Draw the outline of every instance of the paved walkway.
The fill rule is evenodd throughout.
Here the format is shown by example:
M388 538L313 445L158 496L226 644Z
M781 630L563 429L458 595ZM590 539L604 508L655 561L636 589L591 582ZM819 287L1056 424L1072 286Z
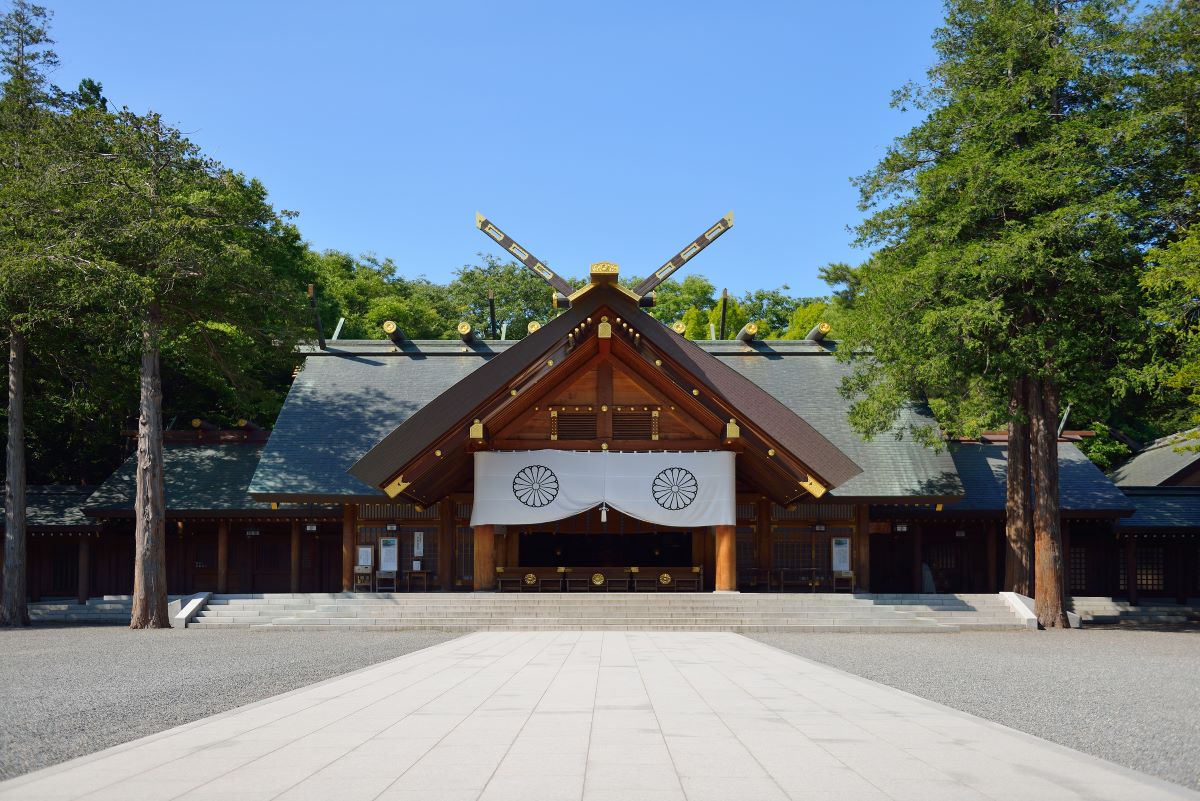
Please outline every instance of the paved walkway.
M222 799L291 801L437 799L548 801L571 799L728 801L942 799L1200 799L1198 794L731 634L730 633L479 633L0 784L0 801L15 799Z

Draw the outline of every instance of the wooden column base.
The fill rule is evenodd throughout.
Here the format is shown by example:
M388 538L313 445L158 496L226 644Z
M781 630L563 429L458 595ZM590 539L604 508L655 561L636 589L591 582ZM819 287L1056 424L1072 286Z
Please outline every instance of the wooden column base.
M229 520L221 520L218 524L217 549L217 593L228 593L229 534Z
M495 527L491 525L481 525L474 527L473 570L473 588L477 591L494 590L496 581L495 540Z
M715 592L737 592L736 549L736 531L734 526L714 526L716 541L715 566Z

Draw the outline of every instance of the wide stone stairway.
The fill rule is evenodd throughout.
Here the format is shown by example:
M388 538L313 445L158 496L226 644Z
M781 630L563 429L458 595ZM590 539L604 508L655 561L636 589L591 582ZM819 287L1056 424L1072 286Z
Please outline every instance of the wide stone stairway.
M1183 605L1149 598L1137 605L1131 605L1128 601L1107 597L1081 597L1071 598L1071 610L1080 615L1085 624L1090 623L1100 625L1138 625L1200 623L1200 599L1191 599L1191 603Z
M998 596L982 596L987 602L955 600L956 596L915 596L912 603L845 594L709 594L705 593L513 594L489 593L371 594L332 593L326 594L215 595L190 626L202 628L259 627L302 629L313 627L345 627L390 630L430 629L451 631L542 630L728 631L735 632L952 632L974 627L1023 629L1020 622Z

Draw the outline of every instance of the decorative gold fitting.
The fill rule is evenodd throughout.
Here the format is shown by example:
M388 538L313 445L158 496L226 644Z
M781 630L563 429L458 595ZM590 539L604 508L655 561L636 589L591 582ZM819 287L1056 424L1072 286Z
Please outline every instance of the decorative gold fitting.
M540 330L541 326L540 322L536 320L531 320L527 326L527 333L532 334Z
M820 498L826 493L827 488L811 476L807 476L806 480L799 482L801 487L810 493L813 497Z
M394 321L388 320L383 323L382 326L383 329L386 334L390 335L396 332L398 326Z
M608 322L606 316L598 326L597 337L601 339L611 339L612 329L611 324Z
M697 396L700 394L698 389L693 389L692 392L693 396Z
M683 335L686 331L686 324L682 320L678 320L673 323L671 327L674 332L678 334Z
M776 453L775 449L771 448L769 448L767 454L769 457L773 457L777 454Z
M442 456L442 452L440 449L436 450L435 451L435 456L439 458Z
M411 485L411 482L405 482L402 474L387 485L382 488L389 497L394 498L398 496L404 489Z
M469 430L469 437L472 439L480 440L484 439L484 428L482 423L479 419L475 419Z
M607 405L602 405L601 407L601 411L603 412L607 412L609 410L608 409Z
M736 423L734 419L730 419L726 426L726 439L735 439L740 438L740 428Z
M547 362L547 366L551 368L554 364L554 360L550 358Z
M656 367L661 367L662 365L662 360L660 359L655 359L654 363Z
M602 443L601 446L602 450L608 450L609 446L608 443Z

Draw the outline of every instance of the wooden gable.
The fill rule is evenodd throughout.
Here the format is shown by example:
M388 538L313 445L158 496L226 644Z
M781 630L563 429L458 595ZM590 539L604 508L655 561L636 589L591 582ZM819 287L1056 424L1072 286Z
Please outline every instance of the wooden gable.
M455 386L396 430L358 463L351 472L388 492L427 505L470 487L474 451L555 448L578 450L737 450L738 481L784 505L805 496L820 497L831 484L830 475L844 479L860 469L792 412L762 390L667 329L635 306L618 288L596 286L568 311Z

